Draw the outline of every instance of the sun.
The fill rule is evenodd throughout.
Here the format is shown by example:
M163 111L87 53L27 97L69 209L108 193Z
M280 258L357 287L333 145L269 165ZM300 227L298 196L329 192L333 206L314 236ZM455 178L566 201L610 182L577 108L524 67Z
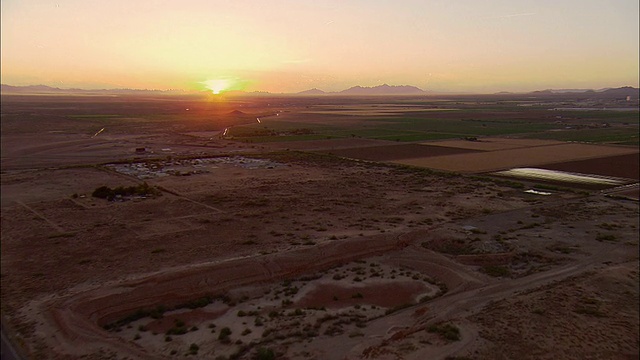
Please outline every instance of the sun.
M212 91L212 93L217 95L229 88L230 88L231 84L230 80L224 79L211 79L213 80L208 80L204 82L205 87L210 90Z

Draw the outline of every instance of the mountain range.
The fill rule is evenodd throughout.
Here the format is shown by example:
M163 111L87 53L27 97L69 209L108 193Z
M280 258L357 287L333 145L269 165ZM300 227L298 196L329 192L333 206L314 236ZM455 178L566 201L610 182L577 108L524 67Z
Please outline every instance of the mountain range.
M93 90L74 88L63 89L44 85L12 86L14 85L0 84L0 92L4 94L56 94L103 95L116 95L120 94L125 95L149 95L153 94L162 95L186 95L190 93L182 90L159 90L137 89L101 89Z
M298 92L297 95L351 95L355 96L384 95L419 95L426 94L427 92L417 87L408 85L393 86L393 85L384 84L379 86L369 87L355 86L348 89L337 92L325 92L316 88L309 90Z
M184 96L209 94L209 91L197 91L191 92L180 90L153 90L131 89L108 89L90 90L73 88L65 89L43 85L16 86L1 84L0 93L5 94L46 95L121 95L160 96L169 95L173 96L180 95ZM384 84L372 87L355 86L338 92L326 92L316 88L292 94L274 94L266 92L247 92L239 91L227 92L228 96L252 96L285 95L308 96L365 96L388 95L435 95L436 93L423 90L415 86L405 85L396 86ZM628 96L637 100L640 94L640 89L628 86L616 88L609 88L596 90L588 89L550 89L525 93L500 92L493 95L563 96L592 96L600 98L624 98Z

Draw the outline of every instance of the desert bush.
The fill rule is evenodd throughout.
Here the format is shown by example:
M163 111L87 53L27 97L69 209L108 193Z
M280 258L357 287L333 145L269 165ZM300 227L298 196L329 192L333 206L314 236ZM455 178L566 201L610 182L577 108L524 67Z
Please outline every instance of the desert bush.
M110 201L114 200L116 196L132 196L136 195L141 196L145 196L149 195L154 196L160 196L161 192L154 187L150 186L145 182L144 182L136 186L132 186L126 187L120 186L113 189L106 186L102 186L95 189L92 194L93 197L106 199Z
M188 329L186 327L182 326L175 326L177 327L173 327L168 330L167 329L166 335L183 335L187 333L188 331Z
M258 360L274 360L276 357L274 351L268 348L258 348L255 359Z
M612 241L612 242L617 240L616 236L612 234L599 234L596 236L596 240L600 242L605 241Z
M218 339L224 343L229 343L230 341L229 337L232 333L231 329L229 327L225 327L221 329L219 334Z
M189 348L188 354L192 355L196 355L197 354L199 350L199 346L197 344L193 343L192 343Z
M460 340L460 334L459 330L455 325L449 324L435 324L428 327L427 330L430 333L436 333L438 334L447 340L452 341L456 341Z
M484 266L481 271L485 273L486 274L495 277L505 277L510 275L510 273L509 269L503 266Z

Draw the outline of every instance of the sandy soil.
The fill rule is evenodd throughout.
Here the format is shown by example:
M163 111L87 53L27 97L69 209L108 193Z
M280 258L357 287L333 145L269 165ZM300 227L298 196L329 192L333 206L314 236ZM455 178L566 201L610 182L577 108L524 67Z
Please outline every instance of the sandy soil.
M492 354L499 339L484 335L482 323L468 316L484 313L483 307L514 292L531 289L608 264L619 264L638 256L632 249L637 248L637 204L620 204L614 200L561 197L544 198L494 186L480 186L465 178L417 177L409 171L290 154L269 159L286 166L248 168L246 159L217 165L210 172L184 177L168 176L147 180L171 191L158 198L114 203L88 197L60 197L66 190L63 179L81 177L87 189L104 181L97 174L128 184L134 180L128 175L97 169L46 170L48 177L57 179L39 202L30 197L2 207L3 255L3 307L13 318L34 356L51 352L51 358L78 357L86 353L100 359L116 354L153 358L187 352L191 343L199 344L198 358L236 355L251 358L258 347L269 347L285 357L414 358L470 353ZM207 295L223 297L202 308L167 311L162 319L142 318L119 326L117 333L101 329L141 309L172 308ZM444 321L458 327L463 340L453 343L425 330L429 325ZM370 189L374 184L387 194L379 203L374 197L355 205L347 194L355 187ZM299 210L315 203L311 188L332 205L310 213ZM494 278L476 270L489 266L507 267L508 278ZM183 335L165 335L181 321L188 331ZM231 328L230 344L217 339L223 327ZM390 191L387 185L404 176L403 188ZM370 205L376 213L394 214L387 218L361 212ZM343 184L344 194L333 184L348 177L353 183ZM267 203L258 196L267 184L270 190ZM598 234L615 234L613 240L597 241ZM291 236L277 230L296 223L300 230L288 226ZM247 212L247 201L253 201L256 213ZM446 183L451 193L437 193ZM25 239L24 227L31 228ZM284 203L300 205L285 208Z

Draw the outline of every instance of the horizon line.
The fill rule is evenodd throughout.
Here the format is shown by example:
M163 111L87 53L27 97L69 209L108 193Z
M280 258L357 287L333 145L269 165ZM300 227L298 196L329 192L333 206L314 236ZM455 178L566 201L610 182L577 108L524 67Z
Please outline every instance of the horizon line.
M540 90L508 91L501 90L489 92L446 90L425 90L416 86L407 84L399 85L390 85L386 83L380 85L370 86L355 85L343 90L333 91L324 91L316 87L305 90L294 92L272 92L260 90L249 91L241 90L235 90L223 91L218 95L231 94L261 94L284 95L317 96L333 95L354 96L372 96L379 95L388 96L395 95L399 96L440 95L486 95L511 94L515 95L522 94L529 94L539 92L557 92L557 94L563 94L587 92L600 92L613 89L620 89L627 88L640 90L632 85L626 85L593 89L595 88L548 88ZM14 85L1 83L0 86L4 87L6 86L16 88L45 87L52 90L67 91L99 92L120 91L151 92L180 92L186 95L193 94L210 94L211 90L188 90L176 88L168 89L132 88L107 88L89 89L77 87L61 88L43 84L21 85ZM422 92L399 94L340 94L346 91L357 88L364 89L372 89L384 86L391 87L412 87ZM322 92L318 94L302 94L315 90Z

